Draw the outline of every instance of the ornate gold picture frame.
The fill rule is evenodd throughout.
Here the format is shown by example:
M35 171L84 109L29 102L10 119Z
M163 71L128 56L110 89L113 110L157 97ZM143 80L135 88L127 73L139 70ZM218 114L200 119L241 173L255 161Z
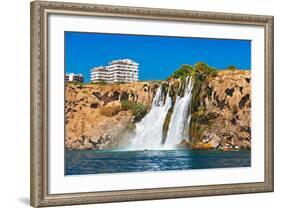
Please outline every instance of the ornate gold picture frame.
M35 1L31 3L31 149L31 205L34 207L84 204L129 201L162 199L203 196L236 194L266 192L272 192L274 183L273 178L273 89L273 16L268 16L241 14L234 14L210 12L176 10L149 8L137 8L120 6L98 5L87 4ZM258 182L252 182L204 185L167 187L136 189L96 191L52 194L49 191L49 156L49 134L49 121L48 117L49 107L49 89L53 82L49 78L49 67L48 58L50 54L48 49L49 35L49 26L48 17L53 14L58 15L65 15L78 17L89 16L125 18L130 19L169 22L185 22L215 24L257 26L264 28L264 109L259 110L263 111L264 119L264 181Z

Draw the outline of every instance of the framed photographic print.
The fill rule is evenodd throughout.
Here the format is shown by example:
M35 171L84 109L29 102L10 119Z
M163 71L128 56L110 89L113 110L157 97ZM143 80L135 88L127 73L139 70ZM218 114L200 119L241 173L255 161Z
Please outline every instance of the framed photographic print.
M177 10L69 3L34 1L31 5L31 205L35 207L46 206L83 204L218 195L266 192L273 191L273 16L219 13Z

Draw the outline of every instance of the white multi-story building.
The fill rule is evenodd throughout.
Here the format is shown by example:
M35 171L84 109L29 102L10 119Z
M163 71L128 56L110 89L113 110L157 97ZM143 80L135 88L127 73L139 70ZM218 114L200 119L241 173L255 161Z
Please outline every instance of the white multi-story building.
M98 82L105 82L109 83L122 82L135 82L139 80L139 64L129 59L121 59L119 60L115 60L111 62L110 62L108 66L102 66L91 69L91 81L95 83Z
M90 78L92 82L108 82L109 78L109 73L108 75L107 67L101 66L100 67L96 67L91 70L91 74Z
M82 74L66 73L65 76L65 82L72 82L83 83L84 81L83 75Z

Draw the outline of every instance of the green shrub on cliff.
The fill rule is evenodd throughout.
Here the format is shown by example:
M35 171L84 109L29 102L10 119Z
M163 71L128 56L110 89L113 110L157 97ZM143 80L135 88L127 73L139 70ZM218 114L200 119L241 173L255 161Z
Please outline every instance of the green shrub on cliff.
M133 101L123 100L122 99L121 104L122 110L127 111L127 110L131 110L133 108L134 102Z
M179 78L183 79L187 77L187 76L191 76L200 81L206 80L205 79L208 75L215 76L217 72L216 68L210 66L203 62L199 62L194 65L195 66L185 64L183 65L170 76L169 78L174 78L178 79Z
M89 84L96 85L105 85L109 84L105 81L100 81L98 82L92 82Z
M132 111L134 116L135 116L135 121L139 121L140 120L146 115L147 111L147 106L143 104L134 102L132 101L124 100L122 101L121 102L121 106L122 110L127 111L127 110L131 110Z
M231 65L227 67L227 70L229 70L233 71L237 70L236 66L232 65Z
M195 72L193 77L194 77L198 80L202 81L206 79L209 75L211 76L215 76L217 72L216 68L212 67L211 67L205 63L203 62L199 62L194 65L195 70L194 70Z
M177 79L179 78L186 77L191 75L193 70L194 70L193 67L194 66L183 64L185 65L183 65L177 70L172 74L172 77Z
M145 105L138 103L134 106L133 111L133 113L135 117L135 121L139 121L140 120L146 115L147 111L147 107Z

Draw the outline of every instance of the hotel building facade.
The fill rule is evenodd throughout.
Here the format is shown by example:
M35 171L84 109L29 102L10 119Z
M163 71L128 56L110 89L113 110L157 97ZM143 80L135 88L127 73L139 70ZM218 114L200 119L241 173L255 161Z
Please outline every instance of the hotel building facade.
M114 60L110 62L108 66L101 66L91 69L91 82L95 83L100 82L112 83L121 82L127 82L125 83L132 82L137 82L139 79L139 64L129 59L122 59L118 60Z
M66 83L70 82L83 83L84 81L83 75L81 74L68 73L66 74L65 75L65 81Z

